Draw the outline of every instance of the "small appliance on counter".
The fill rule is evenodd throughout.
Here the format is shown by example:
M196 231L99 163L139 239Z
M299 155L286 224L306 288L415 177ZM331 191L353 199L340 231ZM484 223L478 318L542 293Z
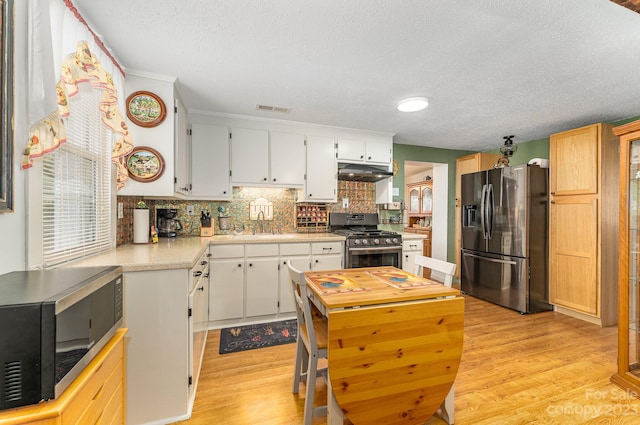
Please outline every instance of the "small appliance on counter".
M3 375L0 379L0 410L33 404L59 397L107 343L122 324L123 312L123 297L122 268L118 266L100 267L68 268L11 272L0 276L0 321L2 328L0 335L0 363L3 367Z
M177 214L177 209L157 209L157 229L159 237L177 237L177 231L181 230L182 228L180 221L176 218Z

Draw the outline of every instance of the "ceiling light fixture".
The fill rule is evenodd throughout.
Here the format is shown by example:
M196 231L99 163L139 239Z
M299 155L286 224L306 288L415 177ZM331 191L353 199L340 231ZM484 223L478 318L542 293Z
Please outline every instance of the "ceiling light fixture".
M423 97L413 97L402 100L397 106L397 109L402 112L414 112L419 111L425 109L428 105L428 100Z

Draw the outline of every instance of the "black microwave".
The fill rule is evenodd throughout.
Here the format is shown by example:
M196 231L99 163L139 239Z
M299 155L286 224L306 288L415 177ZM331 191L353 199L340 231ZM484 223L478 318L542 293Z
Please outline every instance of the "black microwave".
M121 266L91 267L12 272L0 276L0 410L32 404L59 397L110 339L122 324L123 308L123 283Z

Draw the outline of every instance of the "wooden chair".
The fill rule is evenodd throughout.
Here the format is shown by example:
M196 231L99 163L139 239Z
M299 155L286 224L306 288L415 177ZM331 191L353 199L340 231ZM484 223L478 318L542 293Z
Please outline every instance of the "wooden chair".
M415 255L415 265L414 274L421 276L423 267L429 268L433 271L439 272L444 274L444 280L443 284L448 287L452 287L453 277L456 268L456 264L420 255ZM442 417L447 424L454 424L454 400L455 384L453 384L448 395L441 405L439 412Z
M304 413L304 425L311 425L313 416L327 416L327 405L314 407L316 380L318 376L323 376L326 380L326 368L318 369L318 359L327 357L328 335L328 323L326 318L319 314L314 314L312 306L307 294L307 288L304 273L294 268L290 261L288 265L291 285L296 306L296 311L298 326L296 355L293 386L293 393L297 394L299 390L299 384L306 377L306 393Z
M455 274L456 264L420 255L415 255L415 265L414 274L422 277L422 268L425 267L438 272L443 273L445 277L443 282L445 286L450 287L452 286L454 272Z

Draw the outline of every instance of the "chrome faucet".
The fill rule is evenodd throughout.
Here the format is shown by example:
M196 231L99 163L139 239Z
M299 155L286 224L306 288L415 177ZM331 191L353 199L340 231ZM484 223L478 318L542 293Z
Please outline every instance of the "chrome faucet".
M265 233L264 228L265 222L264 211L260 210L257 216L257 220L260 222L261 228L261 233ZM260 219L261 217L262 215L262 220Z

